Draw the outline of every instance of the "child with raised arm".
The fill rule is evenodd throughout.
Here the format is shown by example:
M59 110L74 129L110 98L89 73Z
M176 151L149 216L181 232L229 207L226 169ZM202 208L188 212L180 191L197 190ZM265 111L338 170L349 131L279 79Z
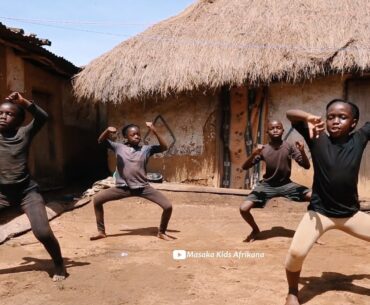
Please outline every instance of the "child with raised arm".
M263 180L259 182L241 205L240 210L241 215L246 222L251 226L252 231L244 241L251 242L255 240L260 232L259 228L250 212L251 208L255 207L259 207L263 208L268 200L275 197L282 196L295 201L308 201L310 198L310 190L306 187L290 181L291 169L291 160L293 159L301 166L306 169L310 168L310 163L304 150L304 146L302 142L296 142L295 146L283 140L282 137L284 130L282 123L276 120L271 120L268 124L267 133L269 137L269 143L265 145L258 145L242 166L245 170L250 168L262 160L266 162L266 171L263 177Z
M314 176L311 201L308 207L308 211L303 217L293 238L286 260L286 273L289 289L285 305L299 305L298 292L298 285L303 262L316 240L327 231L333 229L338 229L363 240L370 241L370 215L359 211L359 204L357 188L358 176L362 155L370 136L370 122L365 123L359 130L353 132L359 120L359 109L354 103L337 99L328 103L326 107L326 125L327 133L323 132L325 124L320 117L300 110L288 110L287 115L293 126L305 139L310 149L314 168Z
M32 140L35 135L47 121L48 115L38 106L25 98L16 91L7 97L4 102L0 104L0 210L12 206L20 206L27 216L30 222L32 230L35 236L44 246L52 258L55 268L53 281L59 281L65 279L66 273L59 244L50 227L46 212L44 200L38 191L38 186L31 178L28 169L27 163L30 145ZM25 109L35 118L27 126L21 126L25 118Z
M122 133L126 141L124 144L114 142L109 139L110 134L116 133L116 128L112 127L108 127L99 137L98 142L103 143L109 148L114 151L117 159L116 176L116 186L99 192L93 199L95 215L97 224L98 234L90 238L90 240L96 240L106 237L103 204L107 202L133 196L143 197L159 205L163 210L157 237L166 240L172 240L166 233L167 228L172 212L172 205L163 194L149 185L146 176L146 165L149 157L156 153L160 153L168 149L165 140L159 135L151 122L146 122L146 126L151 130L158 139L159 145L140 145L141 139L140 128L136 125L130 124L122 128Z

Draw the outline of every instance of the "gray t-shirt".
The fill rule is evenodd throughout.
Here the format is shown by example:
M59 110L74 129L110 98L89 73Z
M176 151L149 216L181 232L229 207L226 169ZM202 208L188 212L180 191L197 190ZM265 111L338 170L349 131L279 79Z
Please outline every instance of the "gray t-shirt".
M127 186L133 189L142 188L149 184L147 180L146 173L146 167L149 157L156 153L159 153L163 151L159 145L146 145L133 147L126 144L119 143L111 141L107 139L105 143L106 143L107 147L114 151L116 156L117 163L116 168L116 186Z
M252 164L256 164L262 160L264 160L266 164L266 171L263 177L263 180L272 186L278 186L286 184L290 182L291 168L291 160L293 159L301 166L303 166L303 160L302 155L298 149L293 145L287 142L283 141L279 147L274 147L269 144L264 145L264 148L261 153L262 154L255 157Z

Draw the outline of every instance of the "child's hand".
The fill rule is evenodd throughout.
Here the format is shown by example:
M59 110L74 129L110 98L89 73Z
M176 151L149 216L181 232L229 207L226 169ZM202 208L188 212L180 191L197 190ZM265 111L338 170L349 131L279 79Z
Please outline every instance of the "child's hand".
M296 141L295 144L298 150L302 152L303 150L304 152L304 143L301 141Z
M152 122L146 122L146 126L151 130L154 130L155 128Z
M109 126L102 132L98 139L98 143L101 143L107 139L112 138L115 136L111 136L117 132L117 129L115 127Z
M257 145L253 152L254 155L260 155L263 149L264 149L264 145L260 144L257 144Z
M22 103L24 99L21 94L17 92L14 92L9 95L9 96L5 98L5 100L13 103L18 104Z
M318 138L320 133L324 131L325 125L324 121L322 121L321 117L313 115L309 115L306 120L308 125L309 131L309 135L311 139L316 138Z
M117 131L118 130L114 127L111 126L107 128L107 131L110 133L116 133Z

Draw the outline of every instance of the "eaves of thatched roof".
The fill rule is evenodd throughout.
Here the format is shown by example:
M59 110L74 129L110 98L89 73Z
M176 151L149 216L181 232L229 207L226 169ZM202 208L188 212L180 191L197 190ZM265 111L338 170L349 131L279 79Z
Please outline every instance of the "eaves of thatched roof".
M122 43L91 62L76 76L74 86L76 96L97 101L118 103L129 100L156 95L164 96L201 88L217 88L224 85L228 86L245 84L270 83L273 79L292 82L329 73L343 73L349 71L363 71L368 69L370 64L370 1L366 0L200 0L179 15L154 25L142 33Z

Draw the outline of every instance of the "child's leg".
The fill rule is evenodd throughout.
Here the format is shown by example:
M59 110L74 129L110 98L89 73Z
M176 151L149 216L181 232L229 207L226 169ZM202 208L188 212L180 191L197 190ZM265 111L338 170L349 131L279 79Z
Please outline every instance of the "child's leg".
M140 196L153 202L157 204L163 209L159 230L159 234L165 234L166 231L168 226L169 221L171 217L172 211L172 205L169 201L162 193L155 189L150 186L146 186L143 190Z
M339 229L342 230L347 233L358 238L368 241L370 241L370 215L360 211L356 213L356 214L349 218L343 218L336 219L336 225L337 223Z
M303 197L304 201L310 202L312 195L312 191L310 190L304 193L304 199Z
M0 212L5 209L11 206L11 204L7 195L2 193L0 190Z
M247 237L245 240L246 242L250 242L254 241L257 236L260 232L260 230L253 217L250 211L255 205L255 203L247 199L247 200L243 202L240 206L240 213L243 219L251 226L252 230L252 231Z
M24 198L21 205L22 209L25 213L29 219L31 226L33 232L36 238L42 243L54 262L55 268L55 274L53 280L57 281L65 279L66 273L64 264L59 244L52 231L48 220L44 201L41 195L36 191L30 191Z
M244 241L247 242L253 242L257 237L260 232L260 230L253 217L251 213L251 208L258 207L263 208L268 200L278 195L275 188L262 181L255 186L250 194L246 198L246 199L240 206L239 210L242 217L251 227L252 231L247 237Z
M327 217L313 211L308 211L303 217L295 233L287 256L285 265L286 267L286 273L289 289L286 305L298 305L298 286L300 274L303 262L309 251L320 236L326 231L335 227L335 224Z
M106 237L104 219L104 213L103 204L107 202L124 198L130 196L130 193L128 189L124 188L112 187L113 188L106 189L99 192L93 197L94 211L95 213L98 232L98 235L90 237L90 240L95 240L100 239Z

